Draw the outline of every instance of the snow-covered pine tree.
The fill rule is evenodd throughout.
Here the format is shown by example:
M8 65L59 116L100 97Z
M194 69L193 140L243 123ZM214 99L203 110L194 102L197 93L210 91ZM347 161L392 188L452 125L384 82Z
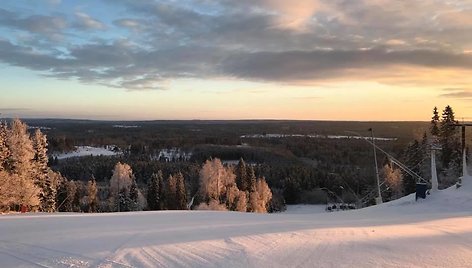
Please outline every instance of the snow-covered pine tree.
M185 186L185 179L182 173L180 172L179 171L176 175L177 185L176 191L176 195L177 209L182 210L186 210L187 208L187 194Z
M10 151L8 147L7 141L8 135L7 137L8 131L8 130L6 122L2 121L0 121L0 171L9 170L8 164L8 160L10 156Z
M110 180L109 197L110 207L112 211L122 211L121 205L124 201L125 197L124 192L127 196L133 180L133 176L131 167L127 164L118 162L114 168L113 174Z
M256 191L250 193L250 208L252 212L262 213L266 213L269 205L269 203L272 198L272 193L264 178L261 178L257 180L256 185Z
M16 205L29 207L31 209L37 209L40 204L39 196L40 190L36 185L34 180L35 170L34 161L35 154L32 142L28 133L26 124L25 124L18 119L14 119L11 125L11 129L8 133L7 144L10 151L10 156L9 161L11 165L11 171L10 182L14 185L12 188L15 192L17 197L16 200Z
M150 180L148 181L147 190L147 199L148 209L151 210L158 210L159 208L159 203L160 199L159 192L159 177L158 173L153 173L151 176ZM162 177L162 172L161 175Z
M12 179L10 174L7 171L3 170L1 171L0 172L0 212L7 212L9 211L11 206L18 203L16 201L16 197L17 198L15 189L12 188L17 185L12 184Z
M199 193L202 201L208 204L211 200L215 200L219 204L223 204L225 207L228 196L227 191L232 185L236 185L235 181L236 177L231 168L225 168L219 159L216 158L211 160L207 160L200 171L200 184Z
M98 191L96 181L94 176L92 174L92 178L88 181L87 186L88 207L88 212L92 213L97 212L98 204L98 197L97 195Z
M245 191L239 191L236 200L236 204L235 211L246 212L247 210L247 195Z
M40 207L41 211L52 212L55 210L55 201L56 197L55 194L57 191L56 186L52 180L53 178L47 177L51 174L48 166L47 145L47 139L45 135L37 128L33 136L33 146L35 154L34 161L34 174L35 184L39 187L40 191L40 195L39 196L41 204Z

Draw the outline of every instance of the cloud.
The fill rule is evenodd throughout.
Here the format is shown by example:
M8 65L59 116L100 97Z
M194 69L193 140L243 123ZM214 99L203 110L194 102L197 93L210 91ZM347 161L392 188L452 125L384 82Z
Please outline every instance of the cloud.
M354 70L365 72L397 65L409 65L433 68L449 68L472 69L472 56L465 54L455 54L438 51L421 50L403 51L391 51L383 49L369 49L365 50L339 51L335 50L294 51L272 52L262 52L239 54L226 59L225 64L223 64L225 72L239 78L245 78L268 81L297 81L323 79L333 77L341 77Z
M77 20L75 25L77 29L88 30L102 30L106 29L106 25L99 21L91 17L87 14L82 12L76 12L75 15Z
M278 27L292 29L297 30L304 29L312 18L316 11L320 9L321 3L317 0L299 0L295 3L290 1L282 0L264 0L263 3L271 9L277 12L277 16L276 21Z
M67 27L67 23L65 19L61 16L32 15L23 17L13 12L0 8L0 26L17 29L37 34L41 34L49 38L54 37L54 35L60 34Z
M461 99L465 99L469 100L472 99L472 89L454 88L447 88L449 89L444 89L445 92L448 92L440 95L440 97L451 98Z
M134 19L129 19L125 18L127 19L119 19L114 21L113 23L118 26L126 28L130 30L139 31L144 29L144 26L141 21Z
M467 75L472 73L472 61L470 33L472 27L468 22L470 10L465 1L375 0L334 0L330 1L304 0L293 2L282 0L219 0L157 1L106 0L99 3L106 6L106 21L113 21L111 27L84 12L79 12L60 5L60 11L40 13L18 9L0 9L0 26L7 32L0 41L0 62L26 68L57 79L75 79L82 83L103 85L133 90L162 89L173 79L188 78L213 79L224 78L287 84L308 85L317 81L350 79L374 81L382 83L407 85L411 84L446 87L467 88L471 82ZM52 42L57 35L64 39L60 42ZM28 33L15 33L19 29ZM91 4L87 9L98 8Z

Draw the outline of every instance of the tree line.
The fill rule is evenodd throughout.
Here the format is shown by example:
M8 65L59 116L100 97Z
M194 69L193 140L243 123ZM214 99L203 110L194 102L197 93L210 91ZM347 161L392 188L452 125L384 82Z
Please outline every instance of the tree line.
M69 180L53 170L48 166L47 145L47 138L38 128L30 135L26 124L15 118L10 125L4 122L0 122L0 211L21 210L52 212L56 211L77 212L101 212L155 210L220 209L253 212L267 212L272 195L270 190L264 178L256 178L253 167L248 167L242 159L237 167L225 166L217 158L206 161L199 172L199 189L188 202L191 190L186 185L186 180L181 171L170 174L165 180L161 169L152 174L145 185L139 186L130 165L119 162L115 164L111 176L108 181L98 184L93 174L88 182Z
M57 185L61 182L62 178L60 174L51 170L48 166L47 145L47 140L45 135L37 128L31 136L26 125L18 119L14 119L9 126L6 122L0 122L0 211L12 211L27 210L49 212L55 211L56 207L56 193Z

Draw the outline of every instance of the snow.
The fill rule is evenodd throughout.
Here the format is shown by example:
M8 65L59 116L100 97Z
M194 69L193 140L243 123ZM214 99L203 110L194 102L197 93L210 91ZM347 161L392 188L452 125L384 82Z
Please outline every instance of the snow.
M164 160L169 161L181 159L188 161L191 158L192 154L191 152L186 152L179 148L170 148L166 149L163 149L159 150L158 154L152 158L159 160Z
M307 138L328 139L364 139L365 137L346 135L331 135L309 134L307 135L303 134L252 134L248 135L242 135L241 138L268 138L266 139L275 138L297 137ZM398 138L378 137L374 137L374 140L381 141L396 141L397 139Z
M63 159L75 157L92 156L111 156L119 154L119 153L110 149L113 146L108 146L105 148L100 147L84 146L76 146L76 150L71 152L54 155L55 156L59 159Z
M131 128L138 128L141 126L135 125L114 125L111 127L118 128L126 128L124 129Z
M326 205L309 205L302 204L298 205L287 205L287 210L283 212L286 214L310 214L323 213L327 213L326 210Z
M458 190L454 187L434 193L424 200L415 203L413 195L392 202L355 211L346 211L323 213L320 206L289 206L286 213L268 214L258 214L230 212L192 211L171 211L95 214L69 214L65 213L49 214L6 215L0 217L0 262L2 267L308 267L472 267L472 178L466 178Z

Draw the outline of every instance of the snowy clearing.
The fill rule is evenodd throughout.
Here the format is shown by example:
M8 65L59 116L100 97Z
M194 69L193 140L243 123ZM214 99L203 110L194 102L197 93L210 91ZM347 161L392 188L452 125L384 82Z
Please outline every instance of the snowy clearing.
M416 203L411 195L390 203L355 211L324 213L315 206L304 206L289 207L288 213L272 214L255 214L231 212L175 211L93 214L42 214L8 215L0 216L0 262L2 267L472 267L472 178L467 178L460 189L452 188L434 193L426 199Z
M307 135L303 134L253 134L249 135L242 135L241 138L257 138L262 139L267 138L265 139L279 138L298 137L305 138L326 139L364 139L364 137L349 135L331 135L309 134ZM375 137L372 139L379 141L395 141L398 139L396 138Z
M76 146L76 150L71 152L53 155L59 159L63 159L75 157L92 156L111 156L119 154L119 152L114 151L111 149L109 149L113 146L109 146L106 148L99 147L85 146Z

